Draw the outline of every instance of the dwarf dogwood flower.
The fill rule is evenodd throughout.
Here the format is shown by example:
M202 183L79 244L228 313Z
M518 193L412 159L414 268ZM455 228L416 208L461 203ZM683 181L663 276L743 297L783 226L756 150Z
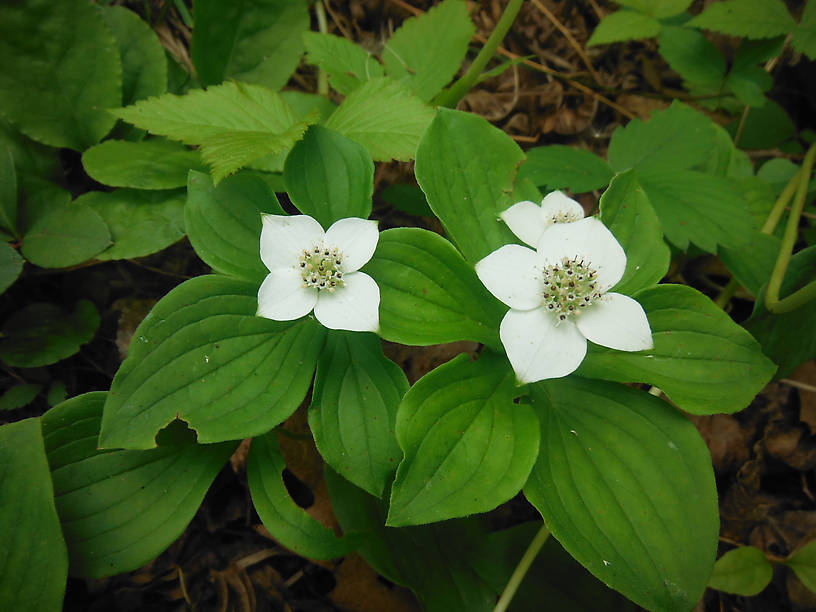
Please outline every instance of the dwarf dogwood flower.
M585 357L587 340L603 346L626 351L651 349L653 345L649 322L640 304L630 297L609 291L622 277L626 266L626 255L614 236L597 218L587 218L576 221L552 224L542 232L535 251L520 245L504 245L475 264L477 275L490 292L510 308L500 324L500 338L519 381L525 383L564 376L574 371Z
M319 322L327 328L354 331L379 331L378 309L380 298L379 288L372 278L359 270L373 256L379 237L376 221L354 218L339 219L325 231L315 219L306 215L262 215L262 229L260 239L260 258L270 271L259 288L257 315L281 321L298 319L312 311Z
M518 202L501 213L500 217L517 237L530 246L537 247L542 234L549 227L557 223L565 223L577 221L584 218L584 211L580 204L560 191L555 191L548 194L542 201L541 206L529 201Z

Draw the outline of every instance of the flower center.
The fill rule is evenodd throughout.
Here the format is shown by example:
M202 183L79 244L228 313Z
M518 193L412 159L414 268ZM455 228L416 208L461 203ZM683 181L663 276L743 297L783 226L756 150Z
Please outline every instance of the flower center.
M343 273L340 268L342 261L342 254L336 247L330 248L316 245L309 249L303 250L298 262L302 277L304 287L312 287L332 293L338 288L344 286Z
M580 214L573 211L563 210L559 210L551 215L549 220L552 224L563 223L569 223L581 220L583 218Z
M564 256L559 263L548 266L543 270L543 279L544 289L542 299L542 306L557 316L562 322L569 316L579 314L601 296L597 282L597 271L587 263L576 258L570 259Z

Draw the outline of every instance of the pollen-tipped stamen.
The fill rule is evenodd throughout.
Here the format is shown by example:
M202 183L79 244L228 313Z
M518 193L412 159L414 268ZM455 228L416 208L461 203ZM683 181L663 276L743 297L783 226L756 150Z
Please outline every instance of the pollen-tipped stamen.
M601 296L601 292L597 290L597 271L587 262L582 259L564 257L558 263L546 267L543 271L543 280L544 290L542 294L542 304L562 322L570 316L577 316Z
M325 290L331 293L337 289L344 286L343 275L341 270L342 254L336 247L328 247L315 245L310 249L304 249L298 261L298 268L301 272L303 287L313 287L319 290Z

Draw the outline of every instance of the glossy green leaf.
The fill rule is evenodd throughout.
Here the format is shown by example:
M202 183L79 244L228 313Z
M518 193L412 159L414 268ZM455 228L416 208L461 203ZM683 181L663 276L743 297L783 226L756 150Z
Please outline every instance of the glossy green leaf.
M109 229L100 215L90 207L78 202L74 202L51 208L50 202L46 212L40 216L34 217L23 238L21 253L30 262L41 267L50 268L61 268L79 264L92 258L111 245L111 237Z
M816 59L816 3L812 0L808 0L792 38L791 44L795 50L806 55L811 60Z
M517 181L528 177L536 186L545 186L550 189L567 189L574 193L582 193L605 187L614 174L603 159L586 150L562 145L550 145L526 150L526 158L519 168Z
M17 230L18 198L17 175L14 163L14 158L10 147L0 145L0 229L4 229L14 234Z
M626 252L627 261L625 273L613 290L618 293L631 294L655 284L666 274L670 261L670 250L663 240L661 226L648 198L639 184L635 171L628 171L616 176L600 200L600 217L604 224L610 229Z
M286 466L273 432L253 439L247 462L247 477L253 504L263 524L277 541L299 555L312 559L330 559L343 556L353 551L361 538L355 536L337 537L331 528L324 526L295 504L285 487L282 474Z
M642 291L636 296L649 318L655 347L649 351L626 352L609 349L590 343L587 356L577 372L580 376L625 382L643 382L655 385L683 410L696 414L731 413L746 407L773 375L775 367L763 354L757 341L705 296L689 286L665 284Z
M724 80L726 68L725 61L720 51L700 32L693 29L674 26L662 27L658 38L660 55L668 62L672 69L681 75L686 81L703 84L718 85Z
M735 36L743 36L747 38L768 38L787 34L795 28L796 24L789 12L783 0L726 0L710 4L703 12L688 22L688 26L712 30Z
M636 10L657 18L661 18L670 17L681 13L685 10L692 4L692 0L619 0L619 4Z
M387 524L393 526L429 523L491 510L516 495L525 483L538 454L539 432L536 416L529 405L513 402L524 393L516 387L516 379L504 356L485 352L477 361L471 362L466 355L461 355L427 374L410 389L400 406L397 416L397 438L405 456L398 469L392 492Z
M367 219L371 212L372 204L374 169L373 161L366 148L336 132L316 124L310 128L302 140L294 146L286 159L284 173L287 190L293 203L301 212L314 218L326 229L337 220L349 217L356 217Z
M114 378L105 408L100 437L101 448L154 448L156 433L175 418L181 419L197 432L199 442L206 443L242 438L265 433L291 415L306 395L325 335L325 329L309 317L293 322L277 322L256 316L258 284L220 276L200 276L187 281L162 298L134 333L128 356Z
M164 50L155 32L135 12L119 6L110 6L100 10L103 18L112 31L118 45L122 68L122 96L121 105L128 105L145 98L163 94L167 87L167 65Z
M169 189L186 186L188 170L207 171L201 161L200 154L180 144L160 138L155 138L136 142L108 140L85 151L82 157L82 162L85 170L91 178L103 184L116 187L126 187L138 189Z
M816 593L816 542L811 541L794 553L785 563L793 569L797 576L807 588Z
M311 405L308 413L309 425L320 453L326 462L343 477L372 494L380 497L401 458L401 453L395 434L397 408L409 386L406 376L398 366L384 356L379 338L371 334L332 331L328 336L325 347L318 362Z
M418 149L415 171L417 179L428 200L430 206L467 260L474 263L506 243L515 242L516 238L503 222L498 221L499 214L512 203L509 198L518 165L524 158L523 153L509 136L480 117L464 112L440 108L436 117L426 132Z
M192 57L202 84L206 86L218 84L227 79L261 84L275 91L285 85L298 63L303 50L301 34L309 28L309 17L306 2L298 0L245 0L227 3L216 0L193 0L194 21L192 45Z
M714 565L719 527L716 490L709 452L696 429L681 413L649 394L621 385L570 377L531 386L532 405L541 420L541 453L523 492L540 512L551 532L575 559L602 581L648 610L689 611L702 595Z
M660 33L661 25L657 19L641 12L630 10L620 10L605 16L595 29L587 43L588 47L598 45L637 39L650 38Z
M396 228L382 232L374 255L364 270L375 279L380 289L380 333L384 339L410 345L426 345L465 340L478 341L499 350L498 326L506 311L504 306L490 296L476 275L474 270L447 240L432 232L416 228Z
M0 73L0 104L6 117L27 136L48 145L83 150L99 141L113 126L116 120L103 110L121 105L122 70L116 41L96 7L85 0L66 0L56 3L46 0L27 0L0 5L0 55L3 59L3 69Z
M28 419L0 427L0 525L4 526L0 534L0 609L18 612L37 612L61 609L68 566L68 558L54 503L54 493L45 452L39 419Z
M754 596L761 592L769 583L773 574L773 567L761 550L752 546L742 546L726 553L715 563L714 570L708 584L709 588L744 596Z
M16 250L6 243L0 243L0 295L13 284L19 276L22 271L23 265L23 259Z
M468 15L466 3L462 0L444 0L421 15L407 19L387 42L381 54L387 74L396 79L404 81L413 92L424 101L429 101L450 81L460 68L475 29Z
M108 226L113 243L110 247L96 256L97 260L129 259L144 256L160 251L184 237L184 210L185 194L183 190L161 191L147 191L131 189L118 189L110 192L91 191L76 199L76 204L84 204L98 213Z
M49 410L42 418L43 436L53 479L55 500L68 550L71 575L89 578L97 578L133 570L152 560L178 538L197 511L210 485L235 448L235 443L198 445L181 425L161 433L159 448L143 451L97 450L97 441L106 393L94 392L73 398Z
M0 340L0 359L7 364L18 367L35 367L53 364L78 352L81 346L92 340L100 323L100 317L94 305L88 299L77 302L72 313L67 314L54 304L40 303L30 304L12 314L3 323L2 332L3 336Z
M366 147L375 161L408 161L414 159L420 139L434 116L434 110L398 83L388 78L379 78L368 81L352 92L329 118L324 125L352 139Z
M260 173L244 171L224 180L216 188L206 174L191 172L189 176L188 195L185 211L186 228L191 243L199 256L216 271L260 284L268 272L260 259L261 213L284 214L267 176Z
M39 393L43 386L39 384L24 383L15 385L4 392L0 398L0 412L14 410L30 404Z
M385 71L378 60L359 45L345 38L317 32L305 31L302 36L307 53L306 59L308 63L319 66L327 74L332 87L341 94L347 95L366 81L383 76Z

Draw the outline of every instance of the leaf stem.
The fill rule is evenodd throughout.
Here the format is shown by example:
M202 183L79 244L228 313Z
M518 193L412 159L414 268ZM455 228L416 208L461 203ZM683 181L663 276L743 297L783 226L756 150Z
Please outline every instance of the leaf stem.
M543 523L542 526L530 543L527 549L517 565L495 607L493 612L505 612L517 590L535 558L549 537L550 533Z
M510 0L499 21L475 59L463 76L447 89L440 93L435 100L437 105L454 108L459 102L476 83L487 64L494 54L509 30L521 7L523 0Z
M327 34L327 22L325 9L323 4L323 0L317 0L314 4L316 17L317 19L319 32L323 34ZM322 67L318 66L317 85L317 93L322 96L327 97L329 92L328 81L328 75Z

